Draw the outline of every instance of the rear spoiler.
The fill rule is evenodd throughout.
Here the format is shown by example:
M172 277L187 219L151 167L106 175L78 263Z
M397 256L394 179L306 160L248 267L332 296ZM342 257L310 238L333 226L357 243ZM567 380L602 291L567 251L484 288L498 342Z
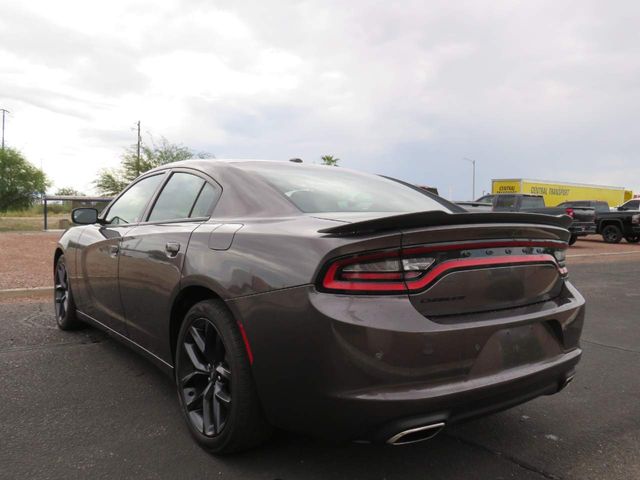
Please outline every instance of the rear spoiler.
M554 216L542 214L513 212L451 213L440 211L425 211L385 217L346 224L319 230L319 233L341 236L354 236L393 230L407 229L436 226L443 226L473 224L485 224L508 223L530 224L547 225L566 229L572 224L572 219L567 215Z

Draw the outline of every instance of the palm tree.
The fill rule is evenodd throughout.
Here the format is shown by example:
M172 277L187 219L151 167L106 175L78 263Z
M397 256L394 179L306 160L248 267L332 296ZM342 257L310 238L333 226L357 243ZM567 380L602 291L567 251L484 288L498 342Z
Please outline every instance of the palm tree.
M321 160L323 165L334 166L338 166L338 163L340 159L331 155L325 155L321 157Z

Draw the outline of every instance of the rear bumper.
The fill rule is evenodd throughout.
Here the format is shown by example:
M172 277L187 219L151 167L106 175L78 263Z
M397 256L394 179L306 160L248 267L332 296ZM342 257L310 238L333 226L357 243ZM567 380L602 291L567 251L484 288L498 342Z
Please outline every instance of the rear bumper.
M572 235L581 236L591 235L596 233L597 229L595 222L575 222L568 228Z
M276 426L332 439L384 441L400 430L439 421L449 424L509 407L544 394L552 394L561 389L572 374L582 354L578 344L584 317L584 299L567 281L560 296L554 300L515 309L430 320L419 314L405 296L358 297L317 293L312 285L231 300L227 303L245 328L254 355L253 374L267 418Z

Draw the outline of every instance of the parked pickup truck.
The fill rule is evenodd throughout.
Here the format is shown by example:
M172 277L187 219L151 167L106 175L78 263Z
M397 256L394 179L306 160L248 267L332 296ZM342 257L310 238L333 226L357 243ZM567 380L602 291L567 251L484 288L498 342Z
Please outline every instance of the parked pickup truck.
M574 244L578 237L596 233L595 212L595 208L585 207L575 207L571 208L557 207L547 207L542 196L538 195L518 194L497 194L493 200L493 211L498 212L511 211L515 212L536 213L551 215L569 215L573 220L572 224L568 228L571 233L571 237L569 241L570 245Z
M598 213L597 224L597 233L601 234L605 242L610 243L619 243L623 237L628 243L638 243L640 240L640 211L614 211Z
M601 201L568 201L560 204L558 207L570 208L583 207L594 207L596 215L596 226L597 232L603 236L603 240L608 243L619 243L623 237L630 243L638 243L640 239L640 204L634 202L637 200L632 200L612 211L609 207L608 203Z

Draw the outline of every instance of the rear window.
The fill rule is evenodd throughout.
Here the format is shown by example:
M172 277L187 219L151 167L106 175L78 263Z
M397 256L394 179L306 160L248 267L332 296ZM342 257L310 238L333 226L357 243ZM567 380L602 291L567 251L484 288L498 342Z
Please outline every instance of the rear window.
M494 203L495 208L500 209L515 209L517 206L517 197L512 195L499 195L495 198Z
M310 166L267 163L263 164L257 163L237 163L238 167L256 174L284 195L302 211L306 213L347 212L411 212L439 210L451 213L450 209L443 204L419 191L403 184L380 176L346 170L340 167Z
M523 198L522 196L521 207L522 209L531 208L544 208L545 206L544 199L540 197L532 197L524 196Z

